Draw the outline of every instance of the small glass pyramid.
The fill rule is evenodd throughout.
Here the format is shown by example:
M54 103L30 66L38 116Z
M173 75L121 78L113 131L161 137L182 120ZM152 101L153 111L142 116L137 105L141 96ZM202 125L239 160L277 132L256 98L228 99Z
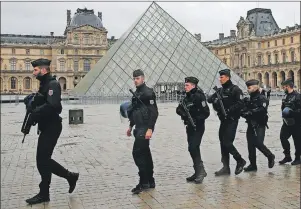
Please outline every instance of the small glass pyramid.
M115 97L124 97L131 96L129 89L134 87L132 73L135 69L140 69L144 71L147 85L153 88L157 96L163 93L184 90L184 78L188 76L196 76L199 80L199 87L208 94L214 93L212 89L215 85L220 86L218 79L219 76L218 71L229 67L227 66L182 26L158 5L154 1L139 19L133 24L111 48L108 52L91 70L79 83L73 90L72 94L87 96ZM246 91L245 81L232 71L230 79L244 91Z

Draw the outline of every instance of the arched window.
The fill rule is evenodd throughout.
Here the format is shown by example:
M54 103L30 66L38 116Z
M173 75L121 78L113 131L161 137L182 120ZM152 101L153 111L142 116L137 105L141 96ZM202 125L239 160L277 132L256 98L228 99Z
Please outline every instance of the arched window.
M26 90L31 89L31 78L27 77L24 79L24 89L28 89Z
M11 77L10 82L11 86L10 84L11 89L17 89L17 79L15 77Z
M90 60L86 59L84 61L84 71L89 71L90 69Z

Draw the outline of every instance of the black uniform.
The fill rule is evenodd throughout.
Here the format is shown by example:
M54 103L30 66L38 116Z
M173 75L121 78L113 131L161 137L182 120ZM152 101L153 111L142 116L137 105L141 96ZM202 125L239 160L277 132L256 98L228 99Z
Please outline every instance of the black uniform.
M246 137L247 135L248 149L249 155L250 165L243 170L248 171L253 171L257 170L256 157L256 148L260 150L269 160L269 168L273 168L275 161L274 163L275 156L271 152L264 144L265 131L266 129L268 119L267 110L267 101L266 97L257 90L254 92L250 93L250 99L246 98L245 100L245 107L242 112L242 117L246 118L246 121L248 125L247 130ZM259 81L253 79L246 82L246 86L258 85Z
M219 135L221 150L222 159L221 160L223 164L223 168L215 173L217 176L221 175L230 174L229 159L230 158L229 154L233 155L234 158L237 162L236 171L235 169L235 174L238 174L242 172L243 168L246 163L237 150L233 144L236 134L238 123L240 116L240 112L243 107L243 103L242 98L243 94L240 88L232 83L230 79L226 83L222 84L222 87L218 89L219 94L221 95L223 104L227 115L227 118L222 114L221 107L218 101L217 94L215 93L208 98L208 103L212 103L215 111L217 111L217 114L221 122L219 130ZM227 69L219 71L220 75L225 75L230 77L230 70Z
M69 193L73 192L78 178L79 174L70 172L54 160L51 157L55 146L62 130L62 118L58 115L62 112L61 97L61 88L59 83L48 73L43 75L39 74L36 78L41 81L38 93L39 97L38 101L42 101L40 105L33 109L29 121L33 124L37 123L38 125L39 134L36 159L38 171L39 171L42 180L39 185L40 191L38 195L26 200L29 204L34 204L49 201L49 189L51 181L51 177L52 173L56 175L67 179L70 186ZM33 67L42 66L50 66L50 60L40 59L32 62ZM25 105L30 109L30 103Z
M138 98L134 97L132 99L132 110L128 114L130 121L130 127L136 126L133 132L135 139L132 153L135 163L139 170L139 174L140 180L138 185L131 191L134 193L138 193L145 189L149 187L154 188L155 186L155 181L153 177L153 162L151 153L149 145L150 143L149 139L145 139L145 136L148 129L150 129L154 132L155 125L158 115L158 110L156 102L156 96L152 88L147 87L145 83L141 84L143 85L138 86L135 92ZM136 70L133 74L134 78L143 74L144 73L140 70Z
M290 144L288 140L292 135L292 139L293 137L295 148L295 158L294 162L292 162L292 165L295 165L300 164L301 146L301 95L295 91L294 91L290 93L287 93L286 98L282 100L282 104L281 109L283 112L285 108L289 108L290 112L288 117L283 117L283 124L281 128L280 135L281 143L284 150L285 158L278 163L283 164L292 161L292 160L290 153ZM282 84L284 85L291 82L290 81L286 81ZM294 121L287 124L285 121L289 121L288 120Z
M205 130L205 119L209 118L210 112L209 108L206 102L206 98L202 90L201 90L196 87L190 91L186 93L186 97L182 101L187 108L191 117L193 121L196 126L195 129L189 121L187 115L188 115L183 107L183 104L179 104L175 112L182 117L181 118L186 126L187 139L188 143L188 150L190 154L193 161L193 165L195 172L191 177L185 178L189 181L193 181L196 183L202 183L203 179L207 176L207 174L204 168L203 162L201 157L200 148L201 141ZM194 83L197 87L198 79L194 77L186 77L184 82Z

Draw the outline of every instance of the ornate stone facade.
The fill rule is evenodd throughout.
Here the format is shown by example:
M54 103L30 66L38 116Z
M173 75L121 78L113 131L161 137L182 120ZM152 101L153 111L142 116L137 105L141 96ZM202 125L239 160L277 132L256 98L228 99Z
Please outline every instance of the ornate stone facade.
M301 90L300 65L300 25L296 25L292 27L287 27L284 29L280 29L273 17L271 10L258 8L249 11L246 20L242 16L237 24L237 36L234 30L230 30L230 36L226 37L221 33L219 39L212 41L202 43L207 47L244 79L246 80L254 78L259 80L265 86L274 89L280 89L282 81L288 78L293 78L297 90Z
M39 58L46 58L52 61L50 66L52 74L57 76L62 88L64 94L74 87L89 71L98 60L105 55L110 46L116 41L113 36L110 40L107 37L107 31L102 24L102 13L98 12L98 16L94 15L94 10L78 9L72 20L70 16L72 11L67 10L67 24L64 36L54 36L52 31L49 36L16 35L12 34L1 34L1 76L0 80L1 86L1 94L27 94L38 90L39 83L32 75L32 67L30 62Z

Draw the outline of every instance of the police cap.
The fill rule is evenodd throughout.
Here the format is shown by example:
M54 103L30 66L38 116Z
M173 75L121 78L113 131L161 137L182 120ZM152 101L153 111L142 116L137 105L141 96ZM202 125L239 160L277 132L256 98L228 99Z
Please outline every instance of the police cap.
M259 81L255 79L250 79L252 80L249 80L245 83L247 87L254 85L259 85Z
M44 66L50 66L51 61L47 59L39 58L41 59L38 59L34 61L31 62L31 63L33 67Z
M185 79L185 83L189 82L194 84L197 85L199 81L196 77L186 77Z
M133 77L144 76L144 74L142 70L140 69L138 69L133 72Z
M230 71L231 72L229 69L224 69L220 71L219 72L220 76L224 75L230 77L231 77Z
M282 82L281 85L284 86L284 85L288 85L292 87L294 86L294 83L292 79L290 78L288 78L288 79Z

